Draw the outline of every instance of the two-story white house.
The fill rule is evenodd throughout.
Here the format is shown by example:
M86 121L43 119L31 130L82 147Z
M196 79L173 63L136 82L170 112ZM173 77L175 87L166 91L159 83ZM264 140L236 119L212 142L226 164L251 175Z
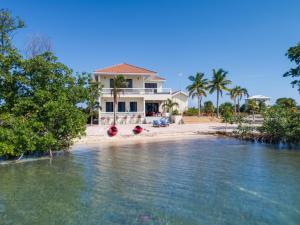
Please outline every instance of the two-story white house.
M164 110L162 106L167 99L171 99L180 105L176 107L179 112L182 112L186 110L188 106L188 96L185 92L179 91L173 92L171 88L164 88L165 79L157 75L156 72L143 68L124 63L121 64L94 71L94 79L103 85L102 94L99 100L101 107L99 111L99 124L110 124L113 117L113 97L111 93L111 89L113 84L113 78L117 75L123 75L127 81L128 87L119 95L116 112L117 112L118 123L135 123L150 122L155 117L159 117L164 115Z

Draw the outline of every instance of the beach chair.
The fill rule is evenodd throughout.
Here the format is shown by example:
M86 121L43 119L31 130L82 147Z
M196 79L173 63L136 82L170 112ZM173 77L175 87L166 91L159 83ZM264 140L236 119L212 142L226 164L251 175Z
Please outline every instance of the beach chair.
M171 125L170 124L169 119L167 118L164 118L160 119L161 126L164 127Z
M153 120L153 124L152 122L153 127L160 127L161 125L161 121L157 120Z

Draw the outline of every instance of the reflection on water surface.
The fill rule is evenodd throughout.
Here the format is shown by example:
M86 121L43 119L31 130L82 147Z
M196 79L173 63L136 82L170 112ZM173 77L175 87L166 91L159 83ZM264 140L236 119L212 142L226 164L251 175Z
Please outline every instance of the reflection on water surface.
M72 153L62 157L54 158L51 163L47 160L36 161L13 165L0 166L0 224L20 224L24 225L41 224L178 224L296 224L300 222L300 152L296 151L277 150L270 146L240 142L235 140L211 137L188 140L176 140L167 142L143 143L127 145L116 144L112 146L76 146Z

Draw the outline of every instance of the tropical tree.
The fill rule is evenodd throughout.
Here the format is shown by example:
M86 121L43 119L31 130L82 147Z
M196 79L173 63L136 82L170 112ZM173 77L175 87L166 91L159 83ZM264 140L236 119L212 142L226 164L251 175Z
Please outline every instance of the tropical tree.
M215 108L212 102L213 101L208 101L204 102L204 112L209 115L213 115Z
M87 109L90 119L90 125L93 125L93 118L95 114L95 112L99 110L101 107L99 102L99 98L101 94L101 89L102 91L103 86L101 83L96 81L90 76L88 80L87 95Z
M299 44L293 47L289 48L286 54L286 55L289 59L291 62L295 62L296 66L295 68L292 68L282 76L287 77L291 77L293 78L300 77L300 43L297 43ZM300 94L300 79L295 79L295 80L291 82L292 86L293 87L298 86L298 90Z
M111 94L113 97L114 105L113 110L114 114L114 118L113 125L116 125L116 110L118 102L117 101L121 94L122 93L124 93L124 87L125 89L128 85L128 84L124 76L122 75L118 75L113 78L113 83L112 81L113 88L111 90Z
M208 80L204 78L204 74L202 73L198 73L194 76L189 76L189 80L193 83L192 84L187 86L187 90L189 91L189 96L193 97L191 98L198 97L198 116L202 115L201 114L201 105L203 96L207 97L206 96L206 92L208 83Z
M222 116L224 112L229 112L229 111L233 113L234 111L234 107L232 103L230 102L226 102L224 103L219 106L220 113Z
M23 21L19 18L18 17L14 18L8 10L4 9L0 9L0 52L3 54L9 50L11 50L13 47L11 42L13 34L17 30L24 27L25 25Z
M51 156L53 151L66 149L70 147L74 139L79 137L84 134L87 116L78 106L86 102L87 96L87 81L84 75L74 75L72 70L59 61L50 51L25 60L23 57L12 44L11 40L12 34L19 28L23 27L19 19L15 19L6 11L0 10L0 120L0 158L11 158L20 157L24 154L43 153L47 153Z
M292 98L278 98L276 101L276 105L284 107L289 108L289 109L296 108L297 105L295 100Z
M234 111L233 107L234 108L231 103L224 103L220 106L220 110L222 117L223 122L225 122L226 123L225 130L227 130L227 127L228 123L233 123L234 119Z
M208 87L209 88L209 92L212 93L217 92L217 115L219 119L219 100L220 94L222 97L223 91L229 91L229 88L227 88L227 85L231 84L231 81L226 78L226 77L228 73L222 69L217 70L213 69L213 77Z
M240 112L240 102L244 96L247 97L249 96L248 92L246 88L241 88L240 86L236 86L230 90L229 94L231 99L233 100L234 104L234 111L236 115L236 112Z
M248 111L252 113L253 120L254 122L254 116L257 111L259 111L260 107L259 106L255 100L252 99L248 101L246 106L247 110Z
M165 110L170 113L174 112L173 111L173 109L175 106L179 106L180 105L176 102L173 102L172 100L168 98L166 102L164 102L162 106L164 110Z

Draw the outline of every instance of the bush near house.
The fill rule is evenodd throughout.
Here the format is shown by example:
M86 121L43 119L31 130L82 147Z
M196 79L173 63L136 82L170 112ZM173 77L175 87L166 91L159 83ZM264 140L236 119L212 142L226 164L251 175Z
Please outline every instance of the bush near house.
M194 107L190 108L187 109L189 110L187 110L182 114L185 116L197 116L198 114L198 109Z

